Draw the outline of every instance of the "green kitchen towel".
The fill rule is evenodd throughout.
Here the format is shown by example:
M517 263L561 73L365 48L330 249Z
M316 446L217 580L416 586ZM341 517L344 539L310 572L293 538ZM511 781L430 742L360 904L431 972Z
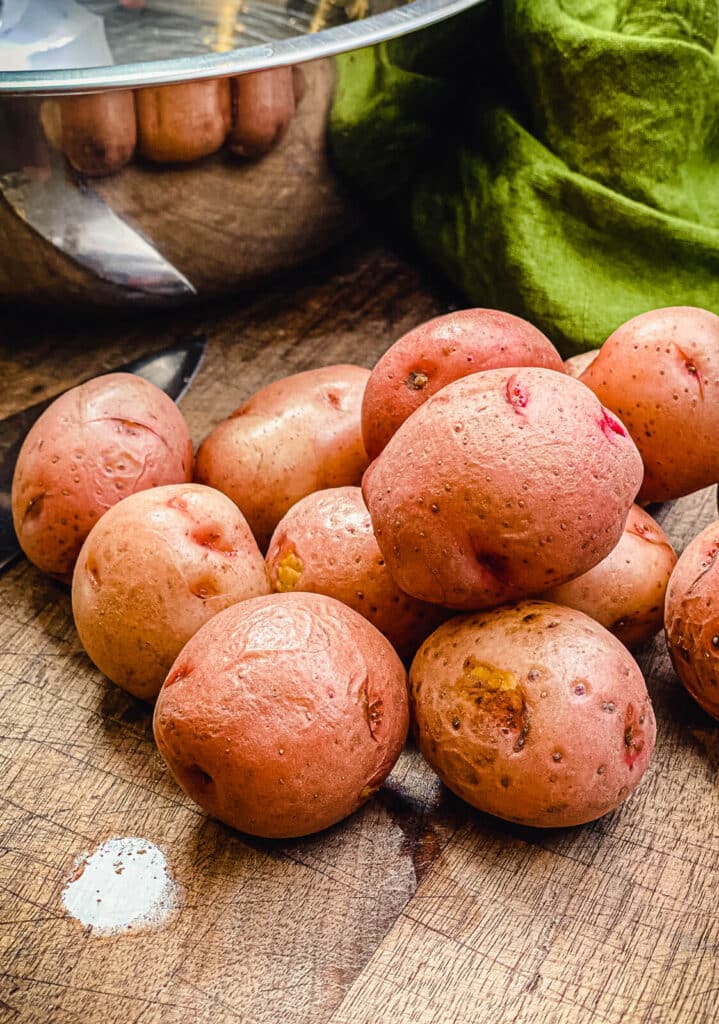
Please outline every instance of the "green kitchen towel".
M450 278L472 303L508 309L533 321L567 354L601 344L616 326L640 312L665 305L688 304L719 310L719 0L506 0L500 5L485 4L430 30L341 57L330 137L336 163L350 181L390 213L403 216L428 259Z

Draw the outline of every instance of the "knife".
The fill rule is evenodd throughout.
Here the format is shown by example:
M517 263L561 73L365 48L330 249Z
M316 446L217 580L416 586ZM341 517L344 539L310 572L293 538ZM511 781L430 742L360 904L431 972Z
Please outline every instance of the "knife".
M4 140L0 158L0 202L5 201L14 213L47 242L98 278L122 290L125 299L140 301L161 297L170 300L186 299L197 294L194 286L174 265L167 260L135 226L112 210L92 185L70 169L62 156L47 144L40 121L40 100L9 97L0 104L0 137Z
M14 562L21 553L13 525L11 507L11 493L12 479L18 455L25 437L33 424L58 395L56 395L9 416L0 422L0 573ZM206 336L196 335L186 341L105 372L123 372L135 374L153 383L177 402L185 393L200 367L206 347Z

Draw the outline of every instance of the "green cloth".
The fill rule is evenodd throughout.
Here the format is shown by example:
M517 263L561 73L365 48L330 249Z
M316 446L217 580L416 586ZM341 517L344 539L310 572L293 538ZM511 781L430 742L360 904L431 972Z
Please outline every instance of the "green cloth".
M506 0L500 7L485 3L435 28L341 58L330 140L337 165L353 185L412 231L426 257L449 277L473 304L503 308L528 318L549 335L565 354L600 345L619 324L638 313L661 306L687 303L719 311L719 0Z

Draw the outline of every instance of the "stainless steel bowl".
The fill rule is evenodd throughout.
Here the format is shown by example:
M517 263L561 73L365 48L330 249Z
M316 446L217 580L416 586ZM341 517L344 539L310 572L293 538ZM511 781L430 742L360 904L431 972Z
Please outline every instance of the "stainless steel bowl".
M0 71L0 297L98 305L159 304L251 286L324 251L347 234L357 222L356 208L334 175L328 158L326 136L335 80L335 55L432 25L483 0L418 0L400 7L390 0L147 0L92 0L80 6L101 17L112 62L102 66Z

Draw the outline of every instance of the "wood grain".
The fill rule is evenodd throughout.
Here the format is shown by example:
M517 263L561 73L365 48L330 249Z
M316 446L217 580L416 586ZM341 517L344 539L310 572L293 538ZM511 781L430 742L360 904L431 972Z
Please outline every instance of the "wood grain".
M450 795L411 747L375 799L352 819L310 840L272 843L250 840L206 819L169 778L152 742L150 710L104 680L83 655L72 625L68 592L22 562L0 581L0 1021L64 1024L188 1024L233 1021L279 1024L512 1024L709 1024L719 1016L719 873L719 728L684 693L669 666L661 639L641 653L660 724L655 760L641 788L623 808L589 827L536 833L478 815ZM447 307L447 301L396 255L366 239L339 254L331 271L320 265L247 303L232 302L131 321L88 321L40 329L19 315L4 318L0 355L5 387L0 394L0 416L126 360L201 330L210 338L207 359L183 404L195 441L259 386L286 373L343 359L369 364L408 327ZM160 845L183 892L181 905L163 930L98 939L64 914L59 897L78 856L112 836L140 836ZM677 504L665 524L680 547L716 514L713 492Z

